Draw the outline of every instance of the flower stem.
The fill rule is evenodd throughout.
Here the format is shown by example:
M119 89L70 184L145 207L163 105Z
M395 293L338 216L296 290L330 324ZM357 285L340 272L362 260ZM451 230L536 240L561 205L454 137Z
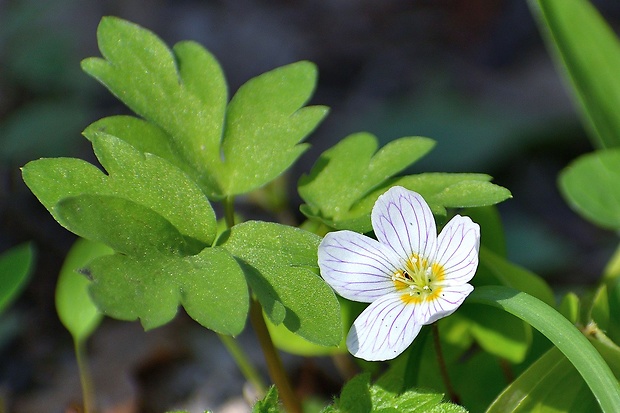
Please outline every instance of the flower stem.
M82 390L83 404L83 409L84 413L90 413L94 412L94 387L89 367L86 359L85 340L74 340L74 346Z
M232 196L228 196L223 200L225 220L227 228L231 229L234 225L234 197Z
M222 334L218 334L219 338L235 361L244 376L254 387L261 398L266 394L266 387L261 377L235 339L230 336Z
M450 380L447 369L441 346L439 334L438 324L436 322L432 324L433 337L436 355L440 370L440 372L443 382L449 397L452 402L456 404L460 404L460 399L458 395L455 391Z
M297 397L294 393L283 366L282 362L278 353L274 346L263 317L261 305L256 299L252 299L250 306L250 319L262 349L271 378L276 386L286 411L290 413L302 413L301 405Z

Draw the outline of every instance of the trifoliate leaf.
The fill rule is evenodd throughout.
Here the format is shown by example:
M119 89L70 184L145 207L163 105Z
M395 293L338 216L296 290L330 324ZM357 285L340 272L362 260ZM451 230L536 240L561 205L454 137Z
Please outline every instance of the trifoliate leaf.
M385 186L385 181L423 156L433 147L434 141L427 138L417 137L402 138L390 143L378 151L378 139L369 133L357 133L347 137L321 155L309 175L302 176L299 182L299 193L306 203L301 209L304 214L324 220L328 225L340 228L344 222L354 221L356 226L363 225L356 221L369 221L370 210L351 211L354 205L380 186Z
M492 178L483 174L424 174L394 178L396 174L404 170L431 150L435 143L431 139L419 137L405 137L393 141L378 150L378 139L369 133L357 133L347 137L333 147L323 153L308 175L303 176L299 182L299 192L305 203L300 209L307 217L321 221L332 228L353 230L359 232L371 232L370 212L378 196L394 185L400 185L420 193L425 199L435 214L445 215L447 207L474 207L494 204L510 197L510 191L488 182Z
M299 62L270 71L249 81L239 89L227 107L228 92L224 76L216 59L206 50L194 42L180 42L171 50L153 33L139 26L117 18L105 17L98 27L98 41L103 58L86 58L82 64L84 70L99 81L145 121L132 120L126 117L101 121L87 130L87 137L94 130L103 130L111 124L124 130L119 136L134 144L141 138L136 134L141 130L148 129L148 141L136 144L143 150L163 157L190 175L210 198L217 199L251 191L271 181L289 167L307 147L298 143L315 128L326 113L326 108L317 106L301 108L309 99L316 83L316 67L308 62ZM144 121L153 126L144 126Z
M238 334L243 329L249 306L249 298L246 281L237 262L225 249L217 247L202 249L201 244L185 237L166 219L152 210L122 198L99 195L82 195L61 200L54 208L55 213L70 230L86 238L104 243L112 247L118 253L94 260L88 267L88 275L92 280L91 293L98 307L106 314L119 319L132 320L139 318L147 330L167 323L176 315L178 305L182 305L190 316L205 327L224 334Z
M339 345L342 335L342 326L338 301L331 288L315 273L317 266L317 251L320 238L312 233L291 227L272 223L250 221L234 226L229 232L222 235L222 246L240 261L249 285L263 307L265 312L275 325L282 323L291 331L312 342L326 346Z

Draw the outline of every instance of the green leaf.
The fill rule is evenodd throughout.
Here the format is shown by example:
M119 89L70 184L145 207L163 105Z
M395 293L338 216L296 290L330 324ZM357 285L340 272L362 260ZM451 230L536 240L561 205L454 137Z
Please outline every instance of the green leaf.
M617 343L620 343L620 279L616 278L607 284L609 308L609 312L610 318L608 327L606 332L609 337Z
M347 383L343 389L340 397L336 403L336 409L326 411L363 413L368 412L396 413L400 412L419 413L464 413L468 412L463 407L442 401L442 395L422 390L409 390L401 393L393 390L381 377L376 385L370 385L370 374L366 373L356 376ZM384 384L379 384L382 380Z
M617 75L617 69L620 65L620 44L614 32L588 0L537 0L530 2L550 46L557 57L563 73L567 75L579 103L593 142L597 147L608 148L620 146L620 116L618 112L620 105L620 79Z
M86 238L105 243L113 248L117 254L96 259L88 267L89 274L93 281L90 288L95 303L108 316L126 320L133 320L139 317L146 330L165 324L175 316L178 306L182 305L190 316L202 325L219 333L234 335L240 333L244 326L249 306L249 297L243 273L235 259L222 248L207 248L201 251L200 246L185 237L163 217L152 210L121 198L95 195L82 195L62 200L56 207L55 212L72 231Z
M222 235L222 244L241 264L252 291L257 297L269 319L276 325L282 323L291 331L311 342L326 346L338 345L342 337L342 327L338 302L331 288L317 274L317 251L320 238L312 233L295 228L278 224L255 221L250 221L235 226L226 234Z
M378 151L378 139L373 135L365 132L349 135L332 148L324 152L315 164L309 175L302 176L299 182L299 193L306 203L302 208L302 212L308 216L320 218L331 226L343 222L360 220L369 222L370 209L352 213L351 208L378 187L387 185L385 181L400 172L430 151L434 144L431 139L419 137L404 137L389 143Z
M473 281L475 286L490 284L499 284L514 288L527 293L541 300L551 306L555 306L555 298L552 290L543 279L523 268L515 265L494 253L483 245L480 249L480 262L477 274Z
M122 198L151 209L166 219L185 236L193 239L203 246L209 245L213 242L216 232L216 220L212 207L198 187L180 170L159 157L149 154L143 154L127 143L111 135L100 133L92 136L94 150L100 162L110 174L106 175L96 167L82 160L70 158L43 159L30 162L22 169L23 179L40 201L62 225L67 226L56 213L55 207L62 199L85 194L112 196Z
M595 291L589 316L587 321L593 320L600 328L604 330L608 330L610 322L610 305L608 297L607 287L603 284Z
M112 317L125 320L140 319L145 329L151 329L169 322L175 315L179 304L184 307L189 316L205 327L223 334L235 335L243 331L249 307L249 297L246 283L242 272L234 258L222 247L205 248L198 255L179 257L149 253L141 257L131 257L119 254L98 258L89 265L88 270L93 280L91 291L94 300L99 308L106 314Z
M71 334L76 342L80 342L86 340L98 326L103 316L94 304L88 293L88 288L91 282L85 275L79 273L90 261L100 256L112 254L113 250L106 245L84 239L78 239L68 253L61 269L56 288L56 310L62 323Z
M348 381L343 388L337 405L342 412L355 412L364 413L373 411L373 406L369 389L370 387L370 373L361 374Z
M574 161L562 171L559 177L559 187L570 206L585 218L598 225L607 228L616 230L620 229L620 176L620 148L611 150L603 150L581 156Z
M285 171L308 146L297 144L315 128L327 112L326 108L318 106L300 108L309 100L316 82L316 68L310 62L299 62L273 70L251 80L241 87L227 107L228 93L223 73L216 59L206 50L194 42L179 42L171 50L153 33L132 23L114 17L104 17L98 27L98 41L103 58L89 58L82 62L83 69L99 81L145 121L118 118L93 125L86 131L87 137L94 130L102 130L111 125L124 129L119 136L134 144L141 138L140 131L147 130L147 141L137 144L142 150L161 156L190 175L210 198L217 199L250 191L264 185Z
M467 303L477 303L489 305L502 309L520 318L542 333L563 353L579 372L590 388L603 411L607 413L620 411L620 385L608 366L600 355L580 331L565 318L548 305L532 296L507 287L493 286L483 286L475 289L467 299Z
M507 313L493 308L480 308L480 306L466 306L459 311L460 315L465 316L469 319L471 323L470 332L480 346L487 352L516 364L523 362L531 345L532 339L532 331L529 325Z
M580 320L580 301L577 295L569 291L562 299L559 306L558 311L566 318L572 323L575 324Z
M403 177L394 182L395 185L400 185L420 193L425 199L435 214L446 215L446 208L466 208L486 206L498 203L511 197L510 191L502 187L489 182L492 178L485 174L463 173L422 173L424 174L412 175Z
M353 230L359 232L368 232L372 230L370 222L370 212L377 198L391 186L400 185L420 193L428 203L434 214L446 215L446 208L457 207L475 207L489 205L502 201L510 197L510 191L490 183L491 176L480 174L464 174L430 173L394 178L397 173L401 172L431 150L435 141L420 137L405 137L392 141L377 151L378 142L376 137L368 133L357 133L347 137L330 149L323 153L312 169L309 175L303 175L299 182L299 193L306 203L301 206L301 211L310 218L319 220L332 228Z
M575 368L557 348L553 347L532 365L501 393L489 407L486 413L515 412L513 413L546 412L567 412L584 413L597 411L597 404L583 379L577 372Z
M226 125L222 147L222 151L226 167L226 193L230 195L246 193L267 183L282 173L308 148L307 144L297 144L314 129L327 113L327 108L319 106L301 108L311 97L316 81L316 68L311 62L299 62L272 70L249 81L241 87L230 102L226 115Z
M280 413L278 393L276 386L271 386L264 398L256 402L253 407L252 413Z
M99 195L81 195L61 200L54 208L54 213L67 228L81 237L106 244L118 252L133 256L142 256L153 251L157 251L163 254L173 254L190 255L201 250L201 245L184 236L167 220L156 212L139 204L118 197Z
M511 411L518 412L556 412L561 411L586 413L598 410L596 401L586 384L575 368L555 346L534 363L508 387L503 391L491 405L487 413ZM617 377L620 375L620 349L610 340L595 325L590 325L587 329L588 339L598 351Z
M3 252L0 256L0 314L9 306L12 301L16 299L26 285L33 266L34 256L34 249L31 244L26 243Z

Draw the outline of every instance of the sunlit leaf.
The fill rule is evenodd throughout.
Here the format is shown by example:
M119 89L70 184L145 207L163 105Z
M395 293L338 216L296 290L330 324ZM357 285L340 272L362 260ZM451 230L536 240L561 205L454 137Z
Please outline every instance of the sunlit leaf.
M401 172L431 150L435 143L431 139L420 137L406 137L394 140L378 150L378 139L369 133L357 133L346 137L333 147L323 153L312 169L309 175L303 175L299 182L299 192L305 203L300 210L310 218L319 220L332 228L353 230L359 232L368 232L372 230L370 222L370 212L378 196L394 185L400 185L420 193L425 199L435 214L445 215L448 207L473 207L489 205L502 201L510 197L510 192L504 188L489 183L490 176L482 174L463 174L431 173L395 178L396 173Z
M92 137L96 155L109 174L105 174L95 166L82 160L71 158L44 159L33 161L24 166L22 172L25 182L41 202L61 224L65 225L55 212L55 205L64 198L86 194L112 196L125 199L151 209L164 217L185 236L201 242L203 246L209 245L213 242L216 232L215 215L211 206L197 186L180 170L159 157L149 154L143 154L127 143L113 136L101 133Z
M103 58L89 58L82 62L83 69L99 81L145 121L131 120L125 117L99 122L86 131L88 136L94 130L103 130L110 125L124 129L119 136L131 143L138 142L140 130L148 130L146 142L137 143L141 150L158 154L190 175L210 198L217 199L250 191L264 185L279 175L291 165L307 147L298 143L315 128L327 112L327 108L318 106L302 107L310 98L316 82L316 67L308 62L299 62L275 69L249 81L239 89L227 107L228 91L222 70L214 57L197 43L187 41L178 43L171 50L153 33L139 26L117 18L104 17L98 27L98 42Z
M87 266L87 273L92 280L90 288L95 303L106 314L119 319L132 320L139 318L145 328L150 329L167 323L175 316L178 306L182 305L190 316L204 326L221 333L235 335L243 330L249 306L247 285L237 261L225 250L218 247L202 249L200 245L185 237L163 217L152 210L122 198L97 195L81 195L63 200L55 207L57 215L72 231L86 238L104 243L114 249L118 253L96 259Z
M316 274L317 266L317 251L320 238L312 233L295 228L277 224L255 221L250 221L233 227L228 234L223 235L222 246L240 261L244 270L248 283L271 321L277 325L282 323L291 331L312 342L326 346L338 345L342 337L342 326L338 302L331 288Z

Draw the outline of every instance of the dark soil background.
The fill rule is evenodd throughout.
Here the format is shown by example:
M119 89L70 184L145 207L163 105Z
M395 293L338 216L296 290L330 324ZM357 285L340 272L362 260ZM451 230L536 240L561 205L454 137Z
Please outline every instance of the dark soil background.
M331 106L331 114L308 140L313 146L294 167L289 177L292 215L300 220L295 184L300 174L308 171L320 153L351 132L369 130L384 143L401 136L418 135L435 138L439 145L411 171L483 172L495 176L495 182L509 188L515 197L500 206L507 232L510 258L547 278L558 291L594 282L616 245L616 237L578 218L564 203L556 187L557 173L579 154L592 150L571 101L524 0L386 0L382 1L308 0L157 0L149 1L127 0L0 0L0 251L31 240L37 249L36 268L21 298L0 319L0 391L10 412L69 412L82 398L70 337L55 316L54 291L58 270L75 237L59 226L22 183L19 168L29 160L52 156L72 156L94 161L89 143L79 134L91 121L127 110L100 85L80 71L79 61L97 55L96 26L103 15L116 15L153 30L170 45L185 39L197 40L217 56L227 76L231 93L250 78L275 67L303 59L317 63L320 77L313 103ZM173 323L145 334L139 324L107 320L88 342L100 412L160 412L177 407L191 411L246 412L250 409L243 398L249 388L214 334L199 327L181 312ZM283 355L300 392L328 399L337 392L342 380L328 359L309 360ZM593 2L611 23L619 22L620 4L613 0ZM239 340L260 367L263 362L250 330ZM246 215L272 219L250 204L244 206Z

